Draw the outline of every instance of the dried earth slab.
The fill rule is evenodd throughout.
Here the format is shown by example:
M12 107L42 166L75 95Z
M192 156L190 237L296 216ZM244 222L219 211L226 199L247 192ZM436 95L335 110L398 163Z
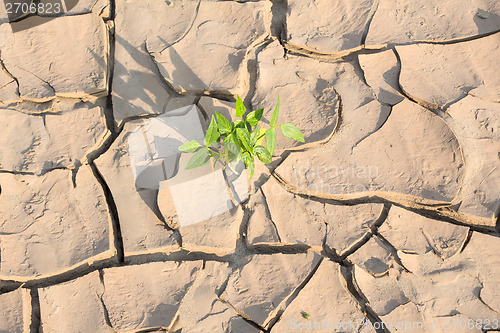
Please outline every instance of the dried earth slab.
M222 255L235 251L237 240L239 236L239 229L243 219L244 213L241 207L235 207L223 213L211 218L189 226L178 228L182 238L183 246L187 246L191 249L200 248L205 248L210 252L215 252Z
M380 103L394 105L400 102L404 99L399 90L399 79L400 67L396 56L392 50L387 50L382 52L370 54L360 54L358 57L360 65L362 68L367 84L372 88Z
M450 258L462 249L468 236L469 229L466 227L455 225L445 222L430 219L419 215L398 207L393 207L390 212L385 222L379 229L379 233L393 245L398 250L406 252L422 254L433 251L443 259Z
M276 229L280 242L291 244L303 244L313 246L321 246L324 240L326 231L326 225L329 221L329 217L325 212L324 204L296 196L284 190L282 186L273 179L275 178L271 178L263 185L262 190L267 206L269 216ZM252 219L257 223L261 222L256 219Z
M482 283L482 288L480 292L480 297L483 302L497 313L500 313L500 292L497 287L500 283L500 268L497 262L496 254L500 249L500 238L497 236L491 236L482 234L475 232L472 236L470 242L464 250L463 252L464 256L473 260L477 263L477 267L478 276Z
M314 253L309 253L305 254L298 254L288 255L284 254L262 255L254 255L250 257L242 258L241 261L230 276L225 290L220 297L250 318L261 325L267 324L268 318L273 311L282 306L280 303L286 300L315 270L320 261L320 256Z
M44 332L83 332L90 331L98 333L109 333L114 331L106 321L106 309L102 301L105 288L100 277L100 272L95 271L89 274L71 281L56 285L40 289L39 293L41 321L41 327Z
M171 151L173 158L169 156L163 160L167 168L166 176L162 173L158 174L166 180L159 181L158 205L168 224L173 228L188 226L216 217L228 211L237 208L240 203L246 200L249 194L248 172L244 168L244 163L233 163L234 172L228 168L224 168L222 163L216 163L214 159L200 168L188 169L189 162L195 156L190 153L180 155L179 144L187 140L183 140L173 145ZM174 117L180 118L184 125L179 125L172 128L188 140L194 139L187 133L198 125L199 130L196 141L203 142L203 130L199 121L195 125L182 117ZM172 142L175 136L165 133L164 140ZM170 119L174 119L168 115L161 118L164 124ZM150 168L143 171L141 175L154 170ZM157 159L163 152L159 151L154 155ZM155 139L155 147L160 147L157 143L160 139ZM197 109L193 106L191 112L196 113ZM171 217L172 211L176 212L176 217ZM136 186L139 179L136 177ZM174 172L169 172L171 168ZM186 127L184 131L182 126Z
M279 123L292 122L303 132L306 142L313 146L334 138L333 132L337 126L338 113L342 112L342 122L349 131L344 138L348 140L347 145L353 144L377 130L385 121L390 112L390 107L382 105L377 101L373 90L363 82L363 73L358 69L349 63L341 62L332 63L288 55L284 57L283 50L278 42L273 42L257 54L258 66L258 72L256 90L252 102L253 108L264 108L264 122L268 122L275 106L277 97L281 95ZM298 144L282 137L278 130L278 150L292 148Z
M173 325L174 332L182 332L182 330L195 333L216 332L222 332L226 333L237 332L259 333L263 332L238 315L232 307L219 299L214 299L211 305L211 312L207 313L201 318L195 317L190 317L189 322L181 326L176 323ZM181 311L178 313L182 315Z
M4 294L0 294L0 332L11 333L19 333L24 332L23 327L23 290L17 288L17 290Z
M287 40L298 46L304 46L325 52L334 52L347 50L356 48L363 44L363 38L365 31L373 13L377 6L377 2L372 0L350 0L332 1L324 0L316 1L312 4L298 0L289 0L288 5L286 27L288 35Z
M87 154L94 150L102 141L107 132L104 122L103 107L98 103L91 106L83 103L74 103L63 101L52 107L52 111L47 114L29 114L20 109L0 109L0 120L4 125L4 129L0 134L0 144L3 148L0 154L0 169L18 172L30 172L39 174L57 168L74 168L85 162Z
M233 184L243 181L245 186L247 177L245 173L234 183L226 182L225 170L219 169L212 171L210 166L193 170L184 171L187 161L192 156L181 155L179 166L179 174L163 183L164 187L159 189L158 196L158 206L167 224L179 231L182 238L182 246L189 246L190 249L207 247L209 251L216 251L222 254L234 251L239 233L239 229L243 219L244 213L241 207L231 194L229 184ZM187 178L184 182L178 178L180 173ZM198 173L198 177L193 177L192 172ZM246 193L248 196L248 186L246 186Z
M242 93L248 80L248 72L245 62L245 57L248 50L269 34L271 3L265 2L203 1L196 3L172 1L172 6L167 12L168 24L147 39L147 48L154 58L162 75L172 86L176 91L204 91L208 90L238 92ZM180 28L184 29L180 35L174 35ZM169 31L169 27L173 27L174 39Z
M248 222L248 227L247 227L245 240L247 241L247 246L249 246L261 243L277 243L281 240L278 235L278 231L276 226L271 218L267 202L261 189L252 195L249 201L247 210L249 215Z
M500 32L490 36L466 42L447 45L420 44L396 47L397 52L401 60L401 72L400 81L402 89L411 96L432 108L444 108L469 94L482 98L500 101L500 79L496 73L498 66L498 59L500 55Z
M70 13L79 14L88 13L92 12L101 16L107 18L109 14L109 3L105 0L77 0L79 1L72 0L70 1L66 0L66 9L67 9L66 13ZM70 9L68 4L75 6Z
M158 190L150 189L138 190L136 186L132 163L130 157L128 137L141 125L142 121L134 121L126 124L122 132L107 151L94 161L96 165L110 189L117 208L125 252L140 251L174 245L178 245L173 233L166 225L157 205Z
M104 270L103 279L105 290L102 299L106 307L111 325L115 330L124 331L130 331L150 327L168 327L172 322L184 297L202 271L202 262L197 260L192 262L162 262L123 267L112 268Z
M444 316L451 317L455 315L461 318L476 320L487 318L493 321L500 320L500 315L481 300L482 290L482 284L480 279L468 273L446 272L449 274L436 274L436 277L415 277L406 273L402 275L400 281L405 294L412 303L417 305L424 318L424 322L430 322ZM462 330L467 332L470 330Z
M396 270L391 270L389 274L376 278L358 266L354 266L354 276L357 285L360 289L368 298L369 304L373 311L380 316L386 316L399 306L406 304L409 300L405 295L403 290L396 280L399 274Z
M435 327L430 328L429 325L435 325L436 321L430 323L428 322L424 322L424 318L418 310L418 308L414 303L409 302L404 304L399 305L389 313L380 317L386 327L391 327L391 332L409 332L413 331L430 332L437 332ZM443 327L447 320L451 318L445 318L441 323L437 322ZM471 332L470 330L465 332ZM378 280L373 281L377 282Z
M0 68L0 105L4 104L8 104L9 102L20 101L18 86L14 78L2 68Z
M278 98L280 95L280 112L277 124L291 122L301 130L307 143L327 139L333 131L337 121L339 104L336 88L336 82L344 73L346 77L352 74L352 81L357 79L352 66L348 64L331 64L310 59L291 56L284 58L283 48L277 42L273 42L258 54L258 75L255 94L252 103L254 109L264 108L263 121L268 124ZM282 137L278 129L277 151L301 144Z
M231 306L224 302L219 297L225 287L224 287L230 272L229 265L215 262L205 262L203 270L199 271L197 278L184 296L177 312L176 317L172 326L172 331L206 332L261 332L259 330L247 322L240 316L236 312Z
M165 2L161 1L149 2L141 2L130 0L116 0L115 5L115 46L112 93L114 120L119 124L131 117L148 114L157 114L162 113L171 98L172 92L168 85L164 82L157 66L147 51L145 41L149 36L156 35L164 27L166 32L162 34L167 42L176 37L180 36L190 24L196 3L191 1L184 4L188 8L192 9L189 14L182 17L178 11L176 17L177 25L168 25L170 21L165 19L173 9Z
M380 223L387 214L382 204L363 204L352 206L348 206L325 204L325 214L327 226L327 231L325 244L334 249L341 255L350 250L352 246L365 237L367 233L371 232L371 228Z
M439 327L443 327L447 320L449 325L460 320L482 320L487 318L491 321L499 319L498 309L499 305L498 301L498 265L494 264L500 244L498 237L486 235L475 232L464 251L444 260L431 251L424 254L410 254L399 251L398 254L402 262L409 272L391 269L388 275L374 277L356 266L355 273L355 279L362 293L366 296L372 309L379 314L384 321L395 323L393 319L401 322L414 321L422 322L427 330L434 321L439 321ZM470 332L471 330L455 326L456 331Z
M471 288L478 288L473 277L462 274L456 274L452 277L439 279L433 278L420 279L404 272L390 271L391 274L375 278L356 266L355 273L356 284L368 300L370 306L380 317L391 331L417 331L430 332L434 331L445 332L447 327L457 332L482 332L481 328L470 328L466 326L469 321L482 320L482 318L497 318L487 307L481 304L477 296L470 292ZM478 306L475 310L471 311L474 306Z
M347 258L349 260L359 267L360 267L370 274L377 277L385 275L392 269L401 270L402 268L398 261L397 253L393 246L384 241L380 238L376 236L372 236L369 240Z
M243 213L239 204L248 197L248 187L247 174L233 175L227 170L218 169L213 171L210 165L190 170L185 170L192 154L181 154L178 148L181 144L194 140L202 143L204 135L201 123L203 118L195 106L189 106L146 120L140 120L129 122L109 150L96 160L96 164L110 188L117 206L125 249L125 252L150 250L172 245L208 247L218 251L231 251L235 248L239 226L243 218Z
M429 111L407 100L392 107L392 112L383 126L356 144L351 141L353 137L366 120L354 120L355 112L346 114L346 122L336 138L325 146L291 154L277 170L289 183L296 187L306 190L330 194L342 195L365 192L388 191L411 195L422 198L435 200L450 201L457 195L463 173L463 164L459 144L453 133L443 120ZM360 109L355 111L370 111L370 108Z
M500 104L468 96L450 106L449 113L451 117L448 121L459 138L463 149L466 167L462 187L455 201L459 206L458 210L467 213L493 219L500 206L500 170L499 166L500 158L500 122L499 118L500 110Z
M496 258L495 254L500 249L500 241L498 237L474 232L469 242L461 253L450 259L443 261L437 256L431 252L422 255L399 253L402 263L423 283L432 283L437 285L436 281L443 284L453 281L465 290L469 290L468 294L464 294L468 301L476 304L462 304L467 307L460 312L472 318L497 318L500 309L498 285L499 281L499 267L495 264ZM425 290L425 295L432 293L431 289ZM456 306L457 302L450 302L449 306ZM492 317L492 311L497 312ZM476 310L483 313L478 315ZM422 284L422 288L427 287ZM428 303L432 306L433 302Z
M366 40L366 45L399 44L422 41L443 41L480 35L500 29L500 4L494 0L460 0L451 2L443 1L437 3L431 0L418 1L406 0L381 0L369 28Z
M56 19L33 16L17 23L0 25L0 34L3 36L0 43L1 55L4 67L17 81L21 98L26 100L43 101L52 99L56 96L69 97L84 97L90 95L100 95L105 93L107 89L107 72L108 32L105 24L101 18L94 14L57 17ZM17 25L34 25L33 27L13 33Z
M365 235L381 213L382 205L374 204L351 206L346 206L326 204L298 196L286 191L275 179L271 177L262 187L262 194L256 193L257 198L251 204L252 213L249 218L248 237L250 244L283 242L289 244L299 244L311 246L321 246L324 242L341 254Z
M273 327L272 331L279 332L288 332L296 330L308 330L335 332L343 332L356 333L363 329L367 333L376 331L373 329L368 329L364 328L365 315L359 310L357 302L347 289L345 281L340 271L340 265L327 260L323 260L315 274L286 309L281 316L278 322ZM307 319L303 318L304 314L309 315Z
M0 275L5 276L30 276L53 273L64 269L90 258L110 251L109 220L108 208L101 187L88 166L81 166L73 181L71 170L54 170L41 176L0 173L0 184L2 191L0 198L0 251L2 255L0 265Z

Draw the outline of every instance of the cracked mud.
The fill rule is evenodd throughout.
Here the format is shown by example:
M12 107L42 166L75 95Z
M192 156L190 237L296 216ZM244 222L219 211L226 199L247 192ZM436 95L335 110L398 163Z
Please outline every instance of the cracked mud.
M0 118L3 124L0 154L0 332L265 332L318 331L341 332L491 332L500 330L500 85L500 4L496 0L420 1L357 0L300 2L296 0L186 1L81 0L65 17L45 18L45 23L14 33L6 18L5 8L0 6ZM127 138L150 118L196 103L206 120L216 111L228 116L234 114L236 93L253 109L265 108L264 118L267 123L278 94L282 98L280 120L298 125L307 141L299 145L279 138L273 165L258 165L253 180L239 188L227 186L236 208L193 225L179 227L174 206L156 204L157 192L135 188ZM14 24L29 24L29 16Z

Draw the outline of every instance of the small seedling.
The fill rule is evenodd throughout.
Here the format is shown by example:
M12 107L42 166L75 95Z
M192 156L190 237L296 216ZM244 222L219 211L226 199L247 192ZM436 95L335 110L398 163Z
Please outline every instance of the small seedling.
M239 119L231 122L222 115L216 112L216 116L212 116L211 121L202 144L194 140L179 147L180 151L194 154L189 161L186 169L193 169L207 164L213 158L213 168L218 160L235 172L231 166L232 162L243 161L252 179L255 169L255 157L266 164L271 163L276 146L277 134L277 129L280 128L282 135L287 138L304 143L304 138L300 130L290 122L277 125L280 104L279 97L269 123L269 128L265 130L261 124L263 109L256 110L246 114L246 109L241 98L237 95L236 108L236 115ZM265 138L265 146L263 141Z
M304 319L309 320L310 316L311 315L304 311L301 311L301 314Z

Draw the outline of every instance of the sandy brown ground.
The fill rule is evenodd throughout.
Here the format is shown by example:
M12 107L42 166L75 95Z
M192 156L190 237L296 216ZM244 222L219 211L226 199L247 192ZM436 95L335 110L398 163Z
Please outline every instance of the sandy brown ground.
M205 0L82 0L66 15L14 34L2 4L0 15L0 332L283 332L306 331L343 332L473 332L500 331L500 103L500 2L496 0L317 0L227 1ZM233 209L194 225L177 228L175 209L156 206L156 192L137 190L129 154L128 136L156 116L194 103L206 114L216 111L234 115L235 95L240 94L249 108L265 108L264 121L268 121L278 94L281 99L280 122L294 122L302 131L307 142L300 145L279 137L275 163L268 167L261 165ZM204 185L192 190L216 196Z

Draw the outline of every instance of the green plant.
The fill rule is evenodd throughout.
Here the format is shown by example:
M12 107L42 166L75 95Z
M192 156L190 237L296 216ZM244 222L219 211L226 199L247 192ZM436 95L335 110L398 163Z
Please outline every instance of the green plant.
M236 115L239 119L231 122L222 115L216 112L216 116L212 116L211 121L205 136L203 144L198 143L196 140L186 143L179 147L180 151L194 154L189 161L186 169L193 169L207 164L212 157L214 159L213 166L219 161L233 170L230 164L233 162L243 161L250 174L253 178L255 167L255 157L267 164L272 162L272 157L276 148L277 132L277 128L280 128L282 135L287 138L304 143L304 138L300 130L290 122L279 125L277 125L280 104L279 97L269 123L269 129L262 128L261 121L263 114L263 109L256 110L246 114L247 110L239 96L237 96L236 105ZM265 138L265 145L262 143Z
M310 314L304 311L301 311L301 315L304 319L309 320L310 316Z

